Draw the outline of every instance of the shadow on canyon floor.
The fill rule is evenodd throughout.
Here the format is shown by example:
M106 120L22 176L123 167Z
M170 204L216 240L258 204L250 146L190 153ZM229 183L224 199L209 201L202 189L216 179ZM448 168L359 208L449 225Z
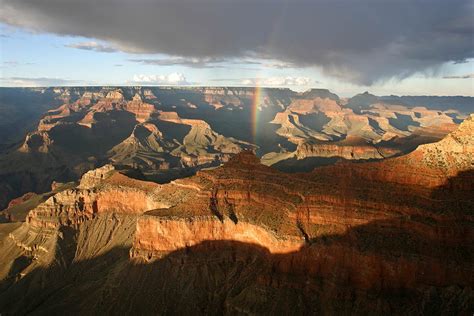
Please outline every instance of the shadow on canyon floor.
M227 240L207 241L163 255L150 262L129 258L130 248L118 246L97 257L79 260L75 256L78 245L73 229L62 227L53 264L46 268L38 268L23 276L19 273L32 260L23 257L16 260L11 269L9 277L0 282L0 310L3 315L18 314L122 314L187 314L349 314L468 314L474 310L474 292L472 288L472 243L455 243L455 247L444 241L430 240L414 234L393 221L378 221L352 228L342 235L328 235L310 239L299 251L282 254L272 254L266 248L253 244Z

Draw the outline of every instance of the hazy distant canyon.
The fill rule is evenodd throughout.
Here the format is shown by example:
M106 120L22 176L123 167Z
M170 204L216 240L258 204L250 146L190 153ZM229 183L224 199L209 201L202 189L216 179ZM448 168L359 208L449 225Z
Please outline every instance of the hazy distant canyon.
M365 92L350 98L341 98L327 90L315 89L300 93L288 89L203 87L198 88L134 87L59 87L55 88L1 88L0 111L0 132L3 136L0 145L0 208L5 207L9 200L28 192L39 193L49 191L53 182L65 182L76 180L86 171L108 163L132 173L139 178L163 182L192 174L198 169L220 165L233 155L245 149L254 150L264 163L284 171L310 171L315 167L334 163L339 160L375 160L407 153L421 144L437 141L456 128L474 106L474 97L378 97Z

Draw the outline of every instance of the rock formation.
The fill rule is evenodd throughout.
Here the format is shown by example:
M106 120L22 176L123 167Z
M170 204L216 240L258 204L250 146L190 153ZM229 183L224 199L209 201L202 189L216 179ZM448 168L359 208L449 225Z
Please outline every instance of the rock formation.
M430 108L429 104L408 105L369 95L360 95L346 101L327 90L315 89L300 93L285 89L214 87L179 88L137 87L60 87L31 89L1 89L7 100L1 111L9 118L13 112L21 117L13 104L20 104L28 112L30 107L37 107L45 112L41 118L37 113L33 122L25 119L24 123L36 126L33 130L24 130L25 134L18 135L17 128L10 129L8 120L0 119L0 131L6 131L5 144L0 144L0 208L5 208L10 200L28 192L44 193L48 191L53 181L61 182L76 181L86 171L108 163L120 168L132 169L147 179L162 182L190 175L201 169L220 165L242 150L253 148L264 163L289 171L280 165L304 165L309 170L320 165L318 158L331 163L338 159L355 160L382 159L407 153L421 144L437 141L455 128L466 115L455 108L441 110ZM454 97L452 104L460 103Z
M438 142L429 144L421 145L414 151L407 155L379 162L368 164L344 164L328 168L322 172L334 172L341 175L347 171L367 179L374 179L409 185L417 185L425 187L435 187L444 185L449 178L463 177L465 172L470 172L474 167L474 116L472 113L457 129ZM471 182L468 177L467 183ZM467 177L473 176L468 174Z
M473 141L473 116L440 142L422 146L408 155L376 162L360 163L340 163L303 174L284 173L262 164L252 151L243 151L218 168L198 171L196 175L162 185L130 178L108 165L85 174L77 187L60 188L29 212L25 222L0 224L0 288L0 310L10 313L55 313L66 309L73 313L125 313L252 314L271 313L416 314L437 313L458 314L469 313L474 306L473 275L474 232L472 193L474 183L472 159Z

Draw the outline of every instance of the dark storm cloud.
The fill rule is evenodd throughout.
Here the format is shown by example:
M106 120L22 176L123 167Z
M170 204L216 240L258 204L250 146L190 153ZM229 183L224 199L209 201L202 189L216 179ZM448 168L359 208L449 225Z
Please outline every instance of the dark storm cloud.
M298 66L319 66L327 74L358 83L370 84L376 80L394 77L402 78L449 61L458 62L474 57L473 2L469 0L332 0L301 1L297 0L193 0L156 1L146 0L1 0L0 20L6 23L34 30L92 38L108 42L111 46L127 52L162 53L185 58L243 58L259 56L289 63Z

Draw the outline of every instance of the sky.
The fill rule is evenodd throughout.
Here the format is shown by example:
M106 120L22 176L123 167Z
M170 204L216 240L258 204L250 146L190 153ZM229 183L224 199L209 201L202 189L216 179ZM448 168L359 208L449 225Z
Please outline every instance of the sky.
M299 91L315 88L326 88L343 96L349 96L366 91L380 95L459 95L474 96L474 1L468 0L312 0L113 0L0 0L0 86L166 85L215 86L247 86L286 87Z

